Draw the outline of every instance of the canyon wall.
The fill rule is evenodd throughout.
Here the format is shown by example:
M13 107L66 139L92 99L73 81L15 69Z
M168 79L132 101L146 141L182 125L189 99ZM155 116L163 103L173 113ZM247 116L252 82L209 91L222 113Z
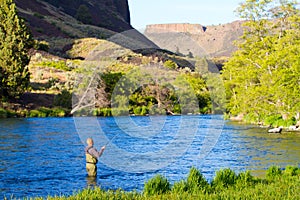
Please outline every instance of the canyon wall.
M187 55L192 53L195 56L201 56L205 55L215 57L226 56L230 56L232 52L236 50L236 47L232 43L239 38L243 33L242 21L235 21L235 22L224 24L208 26L203 26L199 24L189 24L185 23L179 24L158 24L148 25L144 33L146 36L160 47L168 50L181 53Z

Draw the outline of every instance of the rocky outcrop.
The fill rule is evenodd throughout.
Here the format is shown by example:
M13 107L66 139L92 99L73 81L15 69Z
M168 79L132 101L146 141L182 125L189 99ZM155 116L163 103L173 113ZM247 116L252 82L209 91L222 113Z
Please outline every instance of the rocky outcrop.
M192 24L184 23L182 24L161 24L147 25L146 32L146 33L150 34L161 33L178 32L196 34L202 34L206 31L206 27L203 26L199 24Z
M215 57L226 56L230 56L232 52L236 50L236 48L233 44L233 41L238 39L243 33L242 21L236 21L231 23L219 25L211 26L203 26L199 24L161 24L149 25L147 26L144 34L161 48L167 49L171 51L178 52L186 55L191 54L195 56L210 56Z

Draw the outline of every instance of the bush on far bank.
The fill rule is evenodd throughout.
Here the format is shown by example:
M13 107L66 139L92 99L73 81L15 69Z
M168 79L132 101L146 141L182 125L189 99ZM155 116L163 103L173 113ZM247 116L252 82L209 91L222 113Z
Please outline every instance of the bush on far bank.
M7 118L26 117L30 117L28 118L35 117L64 117L68 116L70 112L69 110L64 108L58 107L51 108L41 107L41 108L30 110L23 109L23 110L12 111L7 109L1 108L0 109L0 118Z

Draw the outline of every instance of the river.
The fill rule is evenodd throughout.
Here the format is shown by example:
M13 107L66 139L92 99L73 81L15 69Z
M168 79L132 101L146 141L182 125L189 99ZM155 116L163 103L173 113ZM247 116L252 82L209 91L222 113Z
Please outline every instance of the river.
M223 120L221 114L192 116L156 116L146 117L66 118L36 118L14 119L0 119L0 197L14 197L18 198L31 197L43 197L59 195L70 195L88 187L96 185L104 189L116 189L121 188L127 191L136 190L141 191L145 182L156 174L160 174L168 178L171 183L186 178L190 168L195 165L210 182L213 178L216 171L225 168L231 168L237 173L249 169L253 175L264 176L264 170L273 165L284 167L288 165L294 165L299 166L300 160L300 135L296 133L268 134L267 129ZM84 150L86 137L93 137L97 149L106 144L106 149L98 164L98 175L96 179L91 179L86 176Z

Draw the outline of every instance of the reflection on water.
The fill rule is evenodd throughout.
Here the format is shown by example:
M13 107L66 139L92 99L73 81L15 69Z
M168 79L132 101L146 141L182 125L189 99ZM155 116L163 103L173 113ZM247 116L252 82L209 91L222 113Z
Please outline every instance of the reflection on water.
M86 177L87 182L87 186L88 188L92 188L96 186L97 186L97 177L89 176Z
M237 141L235 142L239 144L239 154L242 158L239 159L244 160L247 162L246 164L252 171L254 175L262 176L266 173L263 171L272 165L277 165L281 167L284 167L288 165L294 165L298 166L300 162L300 135L296 133L290 133L286 132L282 134L266 134L266 129L253 128L240 133L239 137L235 137Z
M264 170L273 165L284 167L288 165L299 165L300 159L300 135L296 133L270 134L264 129L227 122L223 128L221 116L190 116L189 120L194 121L196 117L200 119L198 130L189 146L185 148L185 153L177 157L165 167L153 171L149 170L142 173L132 173L115 169L100 162L98 164L98 178L87 177L85 169L84 146L76 130L73 118L43 118L21 119L0 119L0 198L4 196L9 197L13 194L16 198L39 196L45 197L49 195L69 195L84 188L98 186L104 189L115 189L122 188L126 190L142 190L145 181L159 173L167 177L171 183L185 178L192 166L197 166L208 180L212 179L216 170L223 168L231 168L237 172L249 170L255 175L264 176ZM145 135L149 129L149 138L137 138L123 132L125 128L121 131L113 118L97 118L101 127L110 140L115 134L120 134L108 146L102 159L108 159L120 167L123 161L119 156L115 155L111 144L132 152L142 153L140 152L158 151L175 138L174 128L178 127L179 116L159 117L155 120L168 120L157 124L165 124L164 128L154 127L154 130L161 130L163 134L154 134L149 125L149 117L136 117L132 118L138 126L144 127ZM144 161L153 165L159 165L161 161L157 159L148 159L143 157ZM130 159L129 165L141 163L140 157ZM192 132L189 126L182 126L184 133L188 134ZM171 154L163 154L156 158L170 158ZM223 133L215 140L220 129ZM120 117L117 123L123 123ZM132 131L132 126L127 128ZM89 131L94 129L90 126ZM126 122L121 125L126 126ZM96 146L100 148L100 144Z

